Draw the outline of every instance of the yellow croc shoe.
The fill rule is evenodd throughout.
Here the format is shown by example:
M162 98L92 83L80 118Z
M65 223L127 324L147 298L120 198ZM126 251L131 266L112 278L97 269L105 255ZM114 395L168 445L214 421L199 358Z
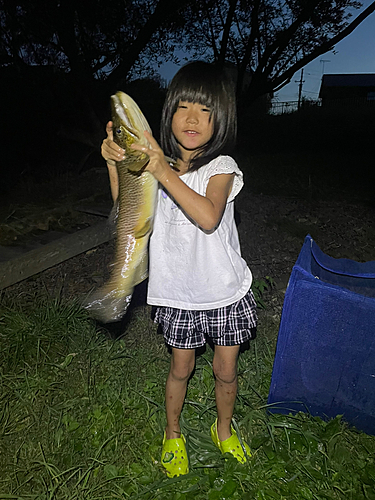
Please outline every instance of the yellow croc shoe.
M188 474L189 468L188 459L186 449L186 441L183 435L179 438L173 439L166 439L166 433L164 432L162 447L161 464L165 469L168 477L173 478L171 477L178 476Z
M246 456L251 458L251 454L249 446L242 439L244 450L239 440L236 432L231 425L231 431L232 435L224 441L220 441L218 436L217 429L217 419L211 427L211 438L215 445L219 448L222 453L229 453L233 455L241 464L246 463Z

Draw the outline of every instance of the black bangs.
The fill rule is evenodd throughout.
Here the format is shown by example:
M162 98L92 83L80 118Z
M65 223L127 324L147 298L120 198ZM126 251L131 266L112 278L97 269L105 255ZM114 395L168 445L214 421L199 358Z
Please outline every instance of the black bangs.
M213 135L210 141L199 150L191 160L189 170L196 170L220 154L227 154L233 146L236 138L237 125L236 114L236 105L233 82L228 78L222 68L202 61L196 61L186 65L179 70L170 84L164 105L161 123L161 144L165 153L177 159L182 156L177 142L172 133L172 119L180 101L198 103L209 108L213 125Z
M212 108L213 106L212 98L212 94L208 93L201 88L195 89L190 88L186 88L176 93L175 97L177 101L184 101L188 102L195 103Z
M181 68L172 81L169 90L173 101L179 101L196 102L211 108L215 106L217 99L223 91L222 82L223 72L213 65L200 61L188 64Z

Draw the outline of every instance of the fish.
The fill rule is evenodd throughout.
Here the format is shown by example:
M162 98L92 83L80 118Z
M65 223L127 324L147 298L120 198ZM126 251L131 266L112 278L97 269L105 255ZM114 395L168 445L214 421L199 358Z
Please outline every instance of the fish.
M152 135L151 129L146 119L136 102L126 93L119 91L111 97L111 111L113 126L113 141L125 151L125 158L121 161L116 162L119 184L118 198L109 218L114 220L116 227L116 234L115 253L108 281L86 299L84 307L93 318L103 323L118 321L124 316L130 303L134 287L146 279L148 275L148 241L152 231L158 184L153 175L145 169L149 159L148 154L130 148L131 144L136 143L147 147L151 147L144 134L145 129Z

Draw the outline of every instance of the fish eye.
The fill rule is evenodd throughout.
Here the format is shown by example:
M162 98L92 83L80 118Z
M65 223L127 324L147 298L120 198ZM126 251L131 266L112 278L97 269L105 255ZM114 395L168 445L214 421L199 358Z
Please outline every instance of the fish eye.
M121 128L117 128L119 129L116 129L116 134L119 135L123 132L122 131Z

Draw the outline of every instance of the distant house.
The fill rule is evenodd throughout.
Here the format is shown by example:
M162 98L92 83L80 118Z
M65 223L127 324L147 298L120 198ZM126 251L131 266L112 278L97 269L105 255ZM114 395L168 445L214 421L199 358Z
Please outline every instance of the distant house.
M375 106L375 74L327 74L323 76L319 96L322 100L322 106L333 105L349 105L354 106L371 105L371 104Z

